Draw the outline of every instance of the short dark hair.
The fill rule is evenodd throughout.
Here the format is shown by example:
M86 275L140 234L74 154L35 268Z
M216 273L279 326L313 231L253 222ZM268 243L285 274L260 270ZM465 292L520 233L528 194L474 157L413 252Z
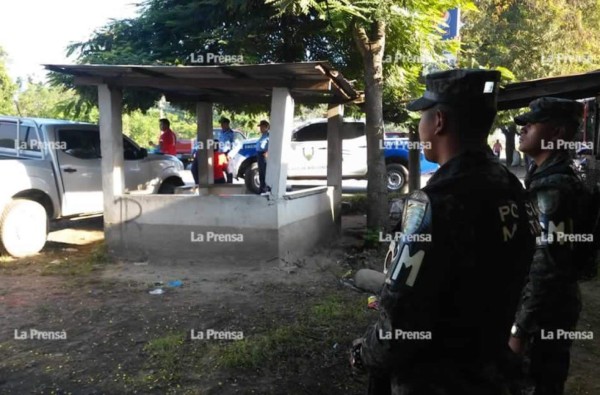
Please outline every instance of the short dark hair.
M580 122L564 118L559 119L553 119L549 121L553 126L558 127L564 127L566 132L565 137L568 140L573 140L578 131L580 126Z
M446 113L450 119L450 123L454 124L456 130L460 135L462 140L468 140L470 141L482 139L487 137L493 124L497 112L481 104L475 104L471 103L471 105L463 105L457 106L446 104L436 104L433 108Z
M167 127L170 127L170 122L169 120L165 118L161 118L160 120L159 118L159 123L163 123L166 124Z

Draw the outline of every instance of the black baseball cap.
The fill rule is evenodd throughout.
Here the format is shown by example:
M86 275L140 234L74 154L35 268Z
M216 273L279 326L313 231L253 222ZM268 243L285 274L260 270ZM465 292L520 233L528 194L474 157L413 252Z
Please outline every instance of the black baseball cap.
M265 120L261 120L258 125L259 126L270 126L269 122Z
M523 125L549 121L552 120L566 120L579 124L583 116L584 108L584 104L577 101L553 97L543 97L533 100L529 105L530 111L521 115L514 117L514 122L518 125Z
M410 111L421 111L429 108L439 103L447 104L452 106L486 108L496 111L497 107L497 103L498 87L501 75L499 71L482 69L455 69L433 73L426 75L425 80L426 89L422 97L408 104L406 108Z
M221 117L219 121L221 123L230 123L230 120L229 119L225 117Z

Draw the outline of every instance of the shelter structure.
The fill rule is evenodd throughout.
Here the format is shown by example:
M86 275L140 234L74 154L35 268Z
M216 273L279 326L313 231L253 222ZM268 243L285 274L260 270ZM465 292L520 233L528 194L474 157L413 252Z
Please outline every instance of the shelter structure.
M105 239L112 255L127 259L162 259L202 261L198 258L219 256L241 262L293 261L304 256L318 245L327 243L338 234L341 222L342 130L343 104L361 100L362 95L326 61L282 64L193 66L87 65L45 65L49 70L74 76L74 84L97 86L100 118ZM163 94L169 102L196 103L197 138L207 148L199 151L200 195L144 195L124 193L122 121L123 91L131 88ZM212 151L213 103L234 104L261 103L270 104L270 136L266 180L272 191L268 196L247 194L244 185L213 185ZM295 103L328 103L328 150L327 185L290 192L286 191L288 161L292 156L290 151Z
M584 100L586 104L585 119L584 140L594 142L594 152L595 156L600 156L600 141L599 137L600 127L600 70L585 73L538 79L509 84L499 91L498 104L498 110L507 110L525 107L533 100L540 97L549 96L577 100Z
M585 156L589 158L586 169L586 182L593 184L600 183L600 70L585 73L538 79L509 84L499 91L498 107L501 111L525 107L533 100L540 97L549 96L583 101L585 105L583 130L579 138L583 141L593 143L593 152L586 152Z

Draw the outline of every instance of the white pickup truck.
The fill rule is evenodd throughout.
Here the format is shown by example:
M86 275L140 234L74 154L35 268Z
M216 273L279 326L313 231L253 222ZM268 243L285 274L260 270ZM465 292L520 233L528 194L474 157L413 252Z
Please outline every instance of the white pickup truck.
M0 116L0 251L16 257L21 257L37 253L45 246L50 221L59 218L103 212L103 201L99 129L97 125L50 119L22 118ZM149 153L124 135L123 140L125 170L125 193L173 193L176 186L184 185L181 174L184 165L174 156Z

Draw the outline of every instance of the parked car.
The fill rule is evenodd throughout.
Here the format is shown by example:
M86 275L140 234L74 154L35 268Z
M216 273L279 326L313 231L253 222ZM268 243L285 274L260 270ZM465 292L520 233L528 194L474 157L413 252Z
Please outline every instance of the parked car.
M396 138L408 138L408 132L396 131L389 131L391 132L386 131L385 133L385 137L389 139Z
M233 129L233 143L234 145L232 149L231 156L235 155L238 149L242 146L242 142L246 139L246 135L238 130ZM192 159L190 162L190 171L191 169L191 162L196 160L196 155L198 154L198 150L202 150L207 148L208 143L203 143L203 146L201 148L199 143L195 141L194 148L192 151ZM221 129L217 128L213 128L213 139L221 140L220 135L221 137Z
M49 220L86 214L103 212L103 201L100 142L98 125L50 119L6 117L0 115L0 182L2 186L0 193L0 250L17 257L33 254L41 250L45 244ZM180 173L184 167L178 159L170 155L150 155L127 137L123 135L125 188L126 192L173 194L176 187L184 184Z
M195 139L181 139L177 138L176 143L176 154L177 158L181 160L184 166L184 168L191 162L193 155L192 153L196 142Z
M176 157L184 164L184 168L188 168L196 154L200 143L195 139L183 139L177 138L176 145ZM247 138L240 130L234 130L234 138L236 142L240 142ZM213 139L219 139L221 130L220 128L213 128ZM158 145L153 145L148 151L155 154L161 153Z
M246 135L240 131L234 128L233 133L233 139L234 147L240 147L246 138ZM213 128L213 139L217 139L217 140L221 141L221 128ZM196 153L200 147L200 144L196 141L194 144L194 148L192 151L192 157L194 158L196 157ZM203 142L203 146L202 149L206 149L207 142Z
M288 159L288 179L326 179L327 167L327 119L322 118L305 122L292 130L291 155ZM342 177L346 179L367 179L367 157L365 127L365 122L361 120L344 120L342 131ZM405 138L386 138L381 147L384 151L387 174L387 182L388 191L399 191L406 185L408 177L408 156L410 141ZM256 150L255 146L257 139L250 139L244 141L241 149L233 159L232 167L236 178L243 178L248 189L256 193L259 191L258 168L256 161ZM421 174L433 173L439 166L434 163L427 161L421 151L420 156Z

